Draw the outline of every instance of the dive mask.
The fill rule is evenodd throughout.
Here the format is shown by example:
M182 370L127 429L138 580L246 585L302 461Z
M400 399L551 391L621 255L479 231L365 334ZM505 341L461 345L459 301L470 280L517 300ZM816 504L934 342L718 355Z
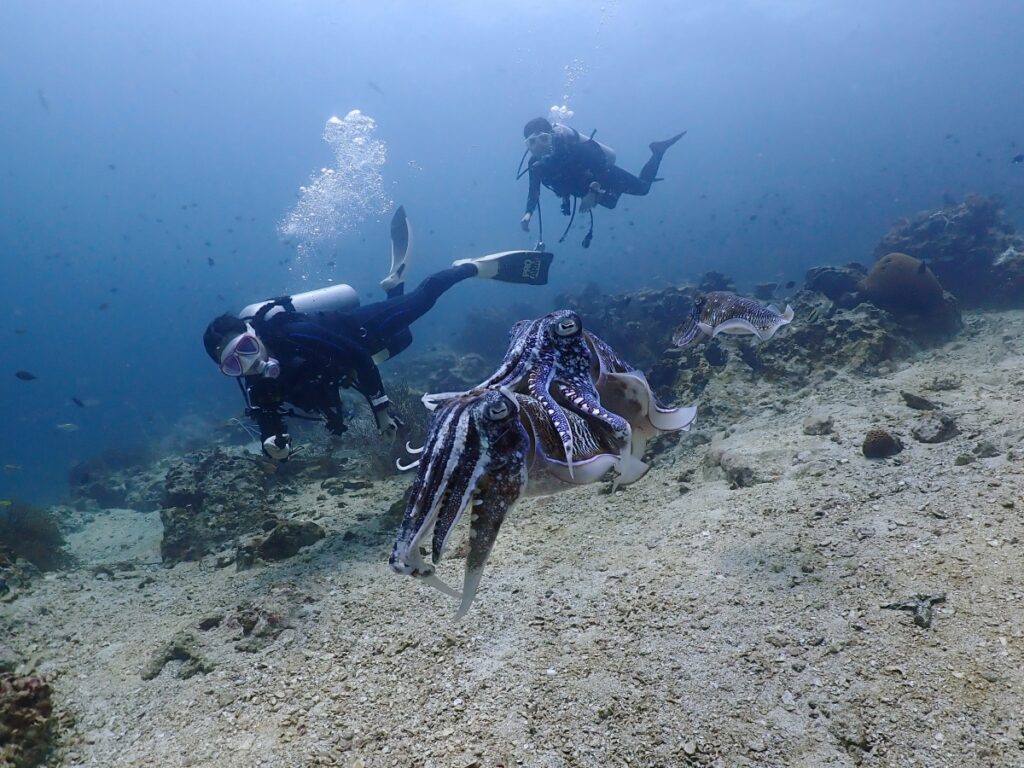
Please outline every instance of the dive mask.
M251 326L247 325L247 331L231 340L225 347L221 354L220 370L225 375L235 377L257 374L272 378L276 378L280 373L280 367L277 361L267 355L266 348L253 330Z
M525 138L528 150L535 157L541 157L550 154L552 150L552 134L547 132L536 132Z

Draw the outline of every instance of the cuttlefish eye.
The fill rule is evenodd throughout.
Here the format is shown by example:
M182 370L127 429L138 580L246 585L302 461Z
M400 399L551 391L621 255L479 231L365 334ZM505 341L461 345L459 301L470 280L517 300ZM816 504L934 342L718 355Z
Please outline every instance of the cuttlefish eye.
M570 317L559 321L555 326L555 333L559 336L566 337L571 336L579 332L581 328L579 321L575 318Z
M485 410L485 414L488 419L494 421L500 421L508 417L511 412L508 403L504 401L490 404Z

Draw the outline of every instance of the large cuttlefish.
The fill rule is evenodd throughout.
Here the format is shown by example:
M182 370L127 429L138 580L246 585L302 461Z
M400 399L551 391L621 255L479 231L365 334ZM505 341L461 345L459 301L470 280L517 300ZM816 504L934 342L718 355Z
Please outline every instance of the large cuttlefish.
M602 340L585 330L577 313L562 309L536 320L517 323L510 333L510 344L502 363L491 377L467 392L424 395L424 403L434 411L420 459L408 467L419 466L390 563L395 572L416 576L461 600L458 616L464 615L472 603L500 526L520 496L549 494L611 475L619 485L640 479L649 467L641 460L648 440L659 433L689 429L697 408L665 408L653 394L643 374L620 359ZM468 509L470 517L469 550L462 592L447 586L434 572L456 526ZM430 563L426 559L426 542L430 541Z
M710 292L695 300L691 313L681 329L674 334L673 343L680 347L684 347L697 340L701 334L714 338L720 334L755 335L762 341L767 341L782 327L790 323L795 315L788 304L784 312L772 305L767 305L724 291Z

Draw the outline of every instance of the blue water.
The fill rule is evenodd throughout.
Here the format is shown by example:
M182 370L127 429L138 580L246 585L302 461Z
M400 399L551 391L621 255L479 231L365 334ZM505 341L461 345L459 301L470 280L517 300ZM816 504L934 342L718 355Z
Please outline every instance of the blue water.
M534 299L542 306L557 291L592 279L614 291L694 278L708 268L728 272L744 287L765 279L799 279L810 265L870 259L871 249L893 220L971 191L1003 194L1011 219L1021 222L1024 167L1008 161L1024 148L1024 5L1012 2L636 2L481 3L193 2L11 2L0 5L0 350L0 463L22 467L0 472L0 496L55 502L65 491L69 466L109 448L154 445L186 424L238 415L239 394L202 353L201 332L212 316L266 296L315 287L329 279L351 282L370 301L387 266L387 215L370 217L335 242L320 246L306 281L276 229L311 176L332 160L321 135L326 119L358 108L375 119L389 156L382 170L387 197L407 207L416 235L412 280L461 257L534 244L519 228L527 181L513 181L525 121L563 103L575 112L570 124L616 148L621 166L636 173L648 155L647 143L686 129L689 133L665 158L661 181L647 199L624 198L616 212L599 211L593 248L583 251L581 228L555 248L563 223L550 192L542 196L549 245L557 253L550 290L468 283L442 299L428 327L415 328L420 345L456 326L469 306ZM39 377L25 383L12 374L21 368ZM72 396L96 405L79 409Z

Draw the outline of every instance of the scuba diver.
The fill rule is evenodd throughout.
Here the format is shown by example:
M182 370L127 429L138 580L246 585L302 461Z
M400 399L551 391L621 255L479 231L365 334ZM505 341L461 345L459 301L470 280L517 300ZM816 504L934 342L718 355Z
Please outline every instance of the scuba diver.
M407 348L413 339L409 326L426 313L443 293L460 281L473 277L523 284L545 285L553 255L537 251L512 251L453 262L453 266L429 276L414 290L404 294L405 272L409 261L411 236L404 209L399 207L391 222L392 258L391 272L381 282L388 299L360 307L358 296L351 286L340 284L292 296L285 296L249 305L237 315L227 313L212 320L202 338L207 353L225 375L236 378L246 403L246 414L258 423L264 453L273 460L285 461L293 451L284 417L289 416L324 422L328 433L339 436L346 430L339 388L353 387L367 399L382 437L393 440L402 424L392 412L377 365Z
M611 209L615 208L622 194L641 196L647 195L653 183L658 180L657 173L665 152L685 135L684 131L664 141L650 143L651 157L636 176L615 165L616 156L613 150L590 137L584 137L573 128L538 117L526 123L523 131L527 147L523 160L530 154L527 170L519 173L517 178L529 172L529 188L525 213L519 222L523 230L528 231L535 210L540 221L540 251L543 245L543 225L539 210L540 186L545 185L561 198L561 210L564 216L572 216L559 242L563 242L572 225L577 211L590 214L590 228L582 243L583 248L589 248L593 235L593 209L596 204Z

